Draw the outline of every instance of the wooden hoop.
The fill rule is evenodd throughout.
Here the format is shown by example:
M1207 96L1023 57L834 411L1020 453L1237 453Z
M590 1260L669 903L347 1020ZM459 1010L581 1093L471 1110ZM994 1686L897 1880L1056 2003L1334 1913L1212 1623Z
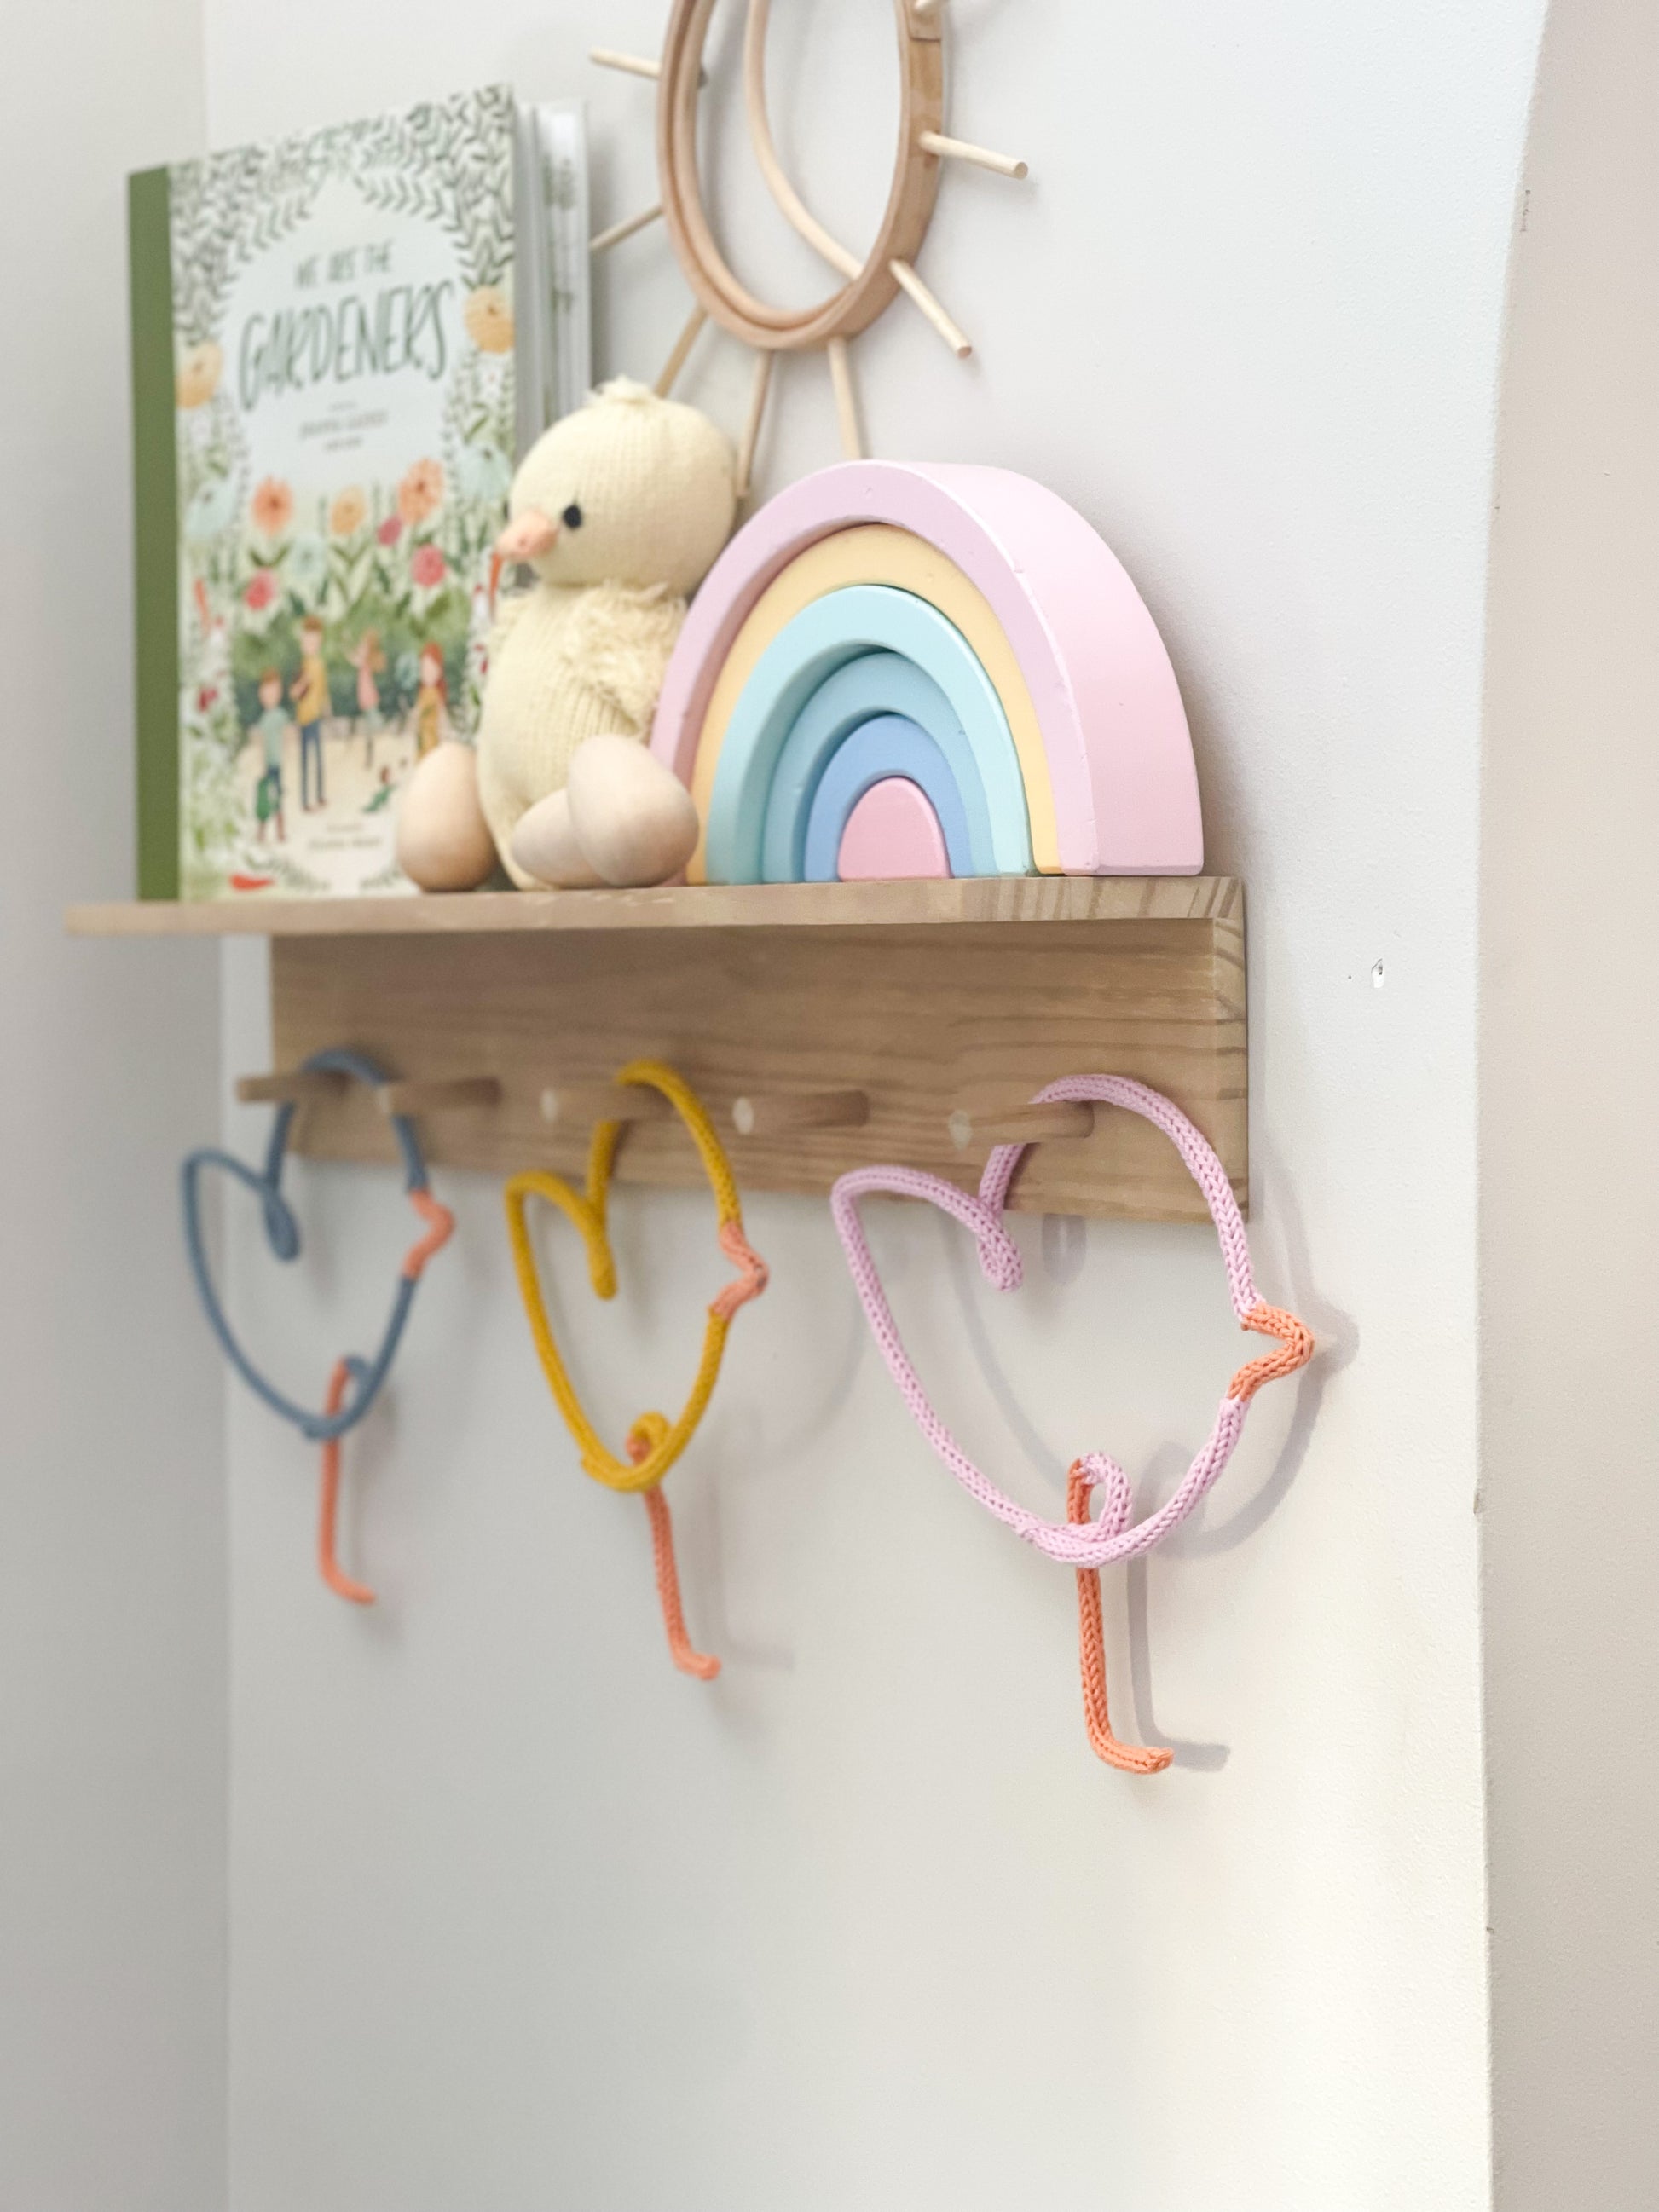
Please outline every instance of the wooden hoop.
M891 303L902 281L892 264L911 263L925 236L937 194L940 160L921 144L922 133L939 134L944 118L940 9L925 10L914 0L894 0L901 73L899 141L891 190L878 235L866 260L833 296L804 311L769 307L744 288L724 259L705 213L697 164L697 105L707 35L716 0L674 0L659 77L657 136L664 217L678 258L699 304L722 327L750 345L770 351L813 349L861 332Z

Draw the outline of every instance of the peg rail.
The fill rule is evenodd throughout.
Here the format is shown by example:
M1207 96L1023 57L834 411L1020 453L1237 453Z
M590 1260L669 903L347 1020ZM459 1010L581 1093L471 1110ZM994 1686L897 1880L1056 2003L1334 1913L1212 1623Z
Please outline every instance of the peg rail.
M714 1115L744 1188L821 1193L847 1168L883 1161L927 1168L971 1188L993 1142L1035 1139L1012 1194L1016 1211L1199 1219L1202 1202L1167 1140L1132 1115L1026 1103L1041 1085L1061 1075L1098 1070L1137 1077L1175 1098L1214 1145L1243 1203L1248 1189L1243 891L1233 878L1031 878L927 883L671 888L657 890L77 908L69 923L79 934L270 933L272 943L272 1074L244 1079L243 1096L297 1097L294 1149L321 1158L391 1159L390 1110L416 1113L434 1164L504 1173L535 1164L580 1175L591 1121L616 1107L615 1073L634 1057L658 1057L681 1069ZM681 1130L647 1111L634 1115L617 1165L622 1181L696 1185L702 1172ZM307 1055L337 1043L369 1052L393 1079L378 1099L358 1085L285 1087Z

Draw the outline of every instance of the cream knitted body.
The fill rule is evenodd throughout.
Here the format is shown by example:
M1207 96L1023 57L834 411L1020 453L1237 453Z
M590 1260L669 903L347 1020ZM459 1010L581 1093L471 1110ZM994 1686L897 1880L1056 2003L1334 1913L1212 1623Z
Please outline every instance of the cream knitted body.
M503 865L519 888L536 887L509 855L511 834L526 809L564 785L575 749L592 735L618 734L644 741L670 655L685 615L685 602L659 586L643 590L605 584L579 590L543 585L507 603L491 640L489 674L477 743L479 797Z
M586 738L608 733L644 740L690 594L717 556L732 525L735 503L732 449L714 426L694 409L659 398L646 387L618 380L544 434L521 464L511 491L511 515L530 517L551 537L529 560L538 581L529 592L505 602L490 641L489 667L477 741L479 799L501 859L519 888L534 887L510 855L511 834L527 809L564 787L572 756Z

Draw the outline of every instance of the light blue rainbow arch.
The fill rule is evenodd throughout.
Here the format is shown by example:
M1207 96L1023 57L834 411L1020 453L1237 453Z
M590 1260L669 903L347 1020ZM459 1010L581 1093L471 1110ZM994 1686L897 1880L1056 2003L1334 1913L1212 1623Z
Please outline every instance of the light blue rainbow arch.
M999 694L959 630L927 600L893 586L856 585L825 594L786 624L759 659L732 713L711 795L707 830L709 878L731 883L803 880L815 802L827 778L842 827L858 796L886 774L907 776L925 792L939 818L953 874L1029 874L1034 868L1026 796L1016 747ZM830 815L822 809L811 857L820 868ZM849 744L858 750L832 777L832 766Z

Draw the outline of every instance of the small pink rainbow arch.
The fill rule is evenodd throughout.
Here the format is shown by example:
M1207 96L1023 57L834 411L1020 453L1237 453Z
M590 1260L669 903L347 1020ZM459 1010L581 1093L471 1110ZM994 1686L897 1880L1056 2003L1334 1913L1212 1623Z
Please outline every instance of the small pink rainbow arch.
M1203 866L1201 815L1190 735L1175 674L1152 617L1121 564L1088 522L1053 491L1012 471L973 465L860 461L840 464L797 482L765 505L732 539L697 592L671 661L653 722L651 748L696 793L714 771L698 760L710 707L733 646L769 588L824 540L878 525L932 550L935 572L978 595L1000 635L989 666L1019 747L1036 868L1079 874L1193 873Z

